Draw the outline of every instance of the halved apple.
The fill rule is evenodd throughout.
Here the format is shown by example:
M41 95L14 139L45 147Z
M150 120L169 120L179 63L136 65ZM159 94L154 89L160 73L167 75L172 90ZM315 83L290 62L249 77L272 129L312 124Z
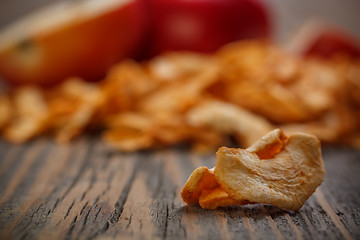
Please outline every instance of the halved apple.
M15 23L0 33L0 73L4 79L11 83L18 84L25 84L30 83L47 86L57 83L70 76L78 76L90 81L101 78L112 64L125 57L133 56L143 38L146 21L145 9L141 0L88 0L86 1L69 1L56 3L38 11Z

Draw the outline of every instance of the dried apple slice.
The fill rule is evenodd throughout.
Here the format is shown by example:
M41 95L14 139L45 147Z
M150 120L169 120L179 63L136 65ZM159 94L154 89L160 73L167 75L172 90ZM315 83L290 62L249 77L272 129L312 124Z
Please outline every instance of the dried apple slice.
M201 194L204 189L213 189L219 187L219 185L216 181L213 173L213 169L209 169L206 167L200 167L196 169L195 169L188 179L181 193L181 195L185 203L190 204L196 204L199 202L199 198Z
M199 204L202 208L207 209L215 209L219 207L224 207L234 205L244 205L250 203L246 200L240 201L234 199L227 194L222 188L218 187L217 188L211 189L204 189L201 193L200 197L199 198Z
M275 130L271 131L259 140L245 150L256 153L259 157L261 159L265 159L273 157L276 154L280 152L283 148L287 140L287 138L281 129L273 129Z
M249 202L245 200L241 201L236 200L231 197L222 189L221 189L214 176L214 168L210 169L203 167L199 167L193 171L186 183L181 193L181 195L185 203L189 204L195 204L199 203L202 208L207 209L215 209L219 207L224 207L234 205L243 205Z
M13 100L13 117L3 131L3 137L10 142L19 144L27 141L36 136L41 134L49 128L49 111L47 103L45 98L43 94L39 88L33 87L25 87L17 89L14 93Z
M103 133L103 139L111 146L126 152L130 152L148 148L153 145L153 137L146 132L139 129L128 127L120 127L114 129L108 130Z
M253 146L247 149L235 149L223 147L218 150L217 155L217 161L214 173L216 180L220 185L230 196L236 200L241 201L247 200L251 202L264 203L271 204L278 207L295 211L299 210L324 179L325 175L324 165L322 159L320 144L319 140L315 136L301 133L297 133L290 136L288 140L284 145L282 149L277 147L274 148L270 146L279 146L279 139L283 138L278 130L274 130L265 136ZM260 153L265 149L278 149L278 151L273 151L273 156L265 155L269 159L264 159L256 153L260 148ZM280 141L280 146L282 145L282 141Z
M207 126L224 133L234 133L239 134L242 138L242 142L245 146L249 146L259 139L263 135L270 131L273 127L266 119L254 114L247 110L233 104L221 101L209 99L211 100L206 100L197 105L188 112L186 117L189 125L196 126Z

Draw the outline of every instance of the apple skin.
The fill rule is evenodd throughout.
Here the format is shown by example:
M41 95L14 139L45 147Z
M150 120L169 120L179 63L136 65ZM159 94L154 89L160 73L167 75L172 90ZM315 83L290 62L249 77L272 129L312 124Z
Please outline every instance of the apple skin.
M329 29L320 33L314 41L305 49L303 54L306 56L315 56L323 58L329 58L336 54L343 54L353 58L360 58L360 47L353 38L349 35L339 30L333 29Z
M164 52L174 50L188 50L200 52L213 52L221 46L229 42L249 38L267 38L270 34L270 24L268 14L263 3L256 0L147 0L150 16L152 20L150 23L150 34L149 47L150 57Z
M68 77L77 76L89 81L94 81L103 77L110 66L123 58L133 56L143 38L144 30L147 21L145 11L145 7L142 0L134 0L129 3L83 22L70 23L66 25L28 38L5 49L0 49L0 73L4 79L8 82L16 85L29 83L44 86L50 86L60 82Z

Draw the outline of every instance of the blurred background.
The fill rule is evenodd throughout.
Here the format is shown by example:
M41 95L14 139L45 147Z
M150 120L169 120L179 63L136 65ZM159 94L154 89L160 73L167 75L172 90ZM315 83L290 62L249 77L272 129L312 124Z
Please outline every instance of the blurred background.
M163 122L162 130L175 129L182 133L188 132L181 128L190 126L185 114L203 98L210 96L248 110L265 118L269 123L268 127L251 141L261 136L275 125L288 124L290 129L312 133L328 143L340 142L360 147L360 46L360 1L356 0L266 0L69 0L65 1L37 0L0 0L0 28L6 28L8 24L37 9L51 3L58 3L54 7L38 13L12 28L0 33L0 74L9 86L35 85L34 89L30 88L2 98L4 109L9 112L8 118L2 121L6 129L11 122L7 138L14 142L23 142L47 130L69 125L67 138L58 133L60 141L67 141L93 126L121 129L106 136L117 141L123 130L123 121L133 123L132 119L123 119L125 113L132 110L139 122L147 121L150 115L160 115L168 111L170 118L163 119L161 115L152 122ZM37 126L24 137L18 138L24 131L17 125L16 116L22 116L24 120L23 128L28 131L28 114L36 118ZM327 25L302 35L295 35L310 22L321 22ZM207 53L216 53L211 56L179 53L165 54L177 50L186 50ZM32 106L42 106L29 114L28 107L29 100L36 100ZM246 41L222 47L227 43L244 39L261 39L257 41ZM170 144L191 139L187 134L176 140L171 139ZM18 108L12 114L12 103L24 103ZM58 125L47 119L58 119L58 115L62 117ZM71 106L75 98L79 101L78 108ZM274 42L265 40L271 39L281 46L276 52ZM53 86L60 86L57 91L47 92ZM168 126L175 119L180 119L177 125ZM37 117L40 111L44 116L40 122ZM182 87L187 94L178 94ZM98 84L91 84L99 80L105 80ZM139 111L145 116L136 116ZM101 113L101 120L95 117ZM136 129L136 133L144 131Z
M78 76L90 81L103 78L106 70L112 65L124 58L147 59L169 50L185 50L205 52L212 52L228 42L250 38L269 38L285 46L305 23L318 21L341 30L340 34L330 30L330 36L325 37L325 45L331 45L329 49L337 48L360 55L358 44L360 36L360 18L359 14L360 2L355 0L338 1L334 0L305 1L287 0L229 0L225 1L215 0L190 1L182 0L111 0L104 2L93 0L74 0L70 1L48 0L30 0L25 2L18 0L0 0L0 29L4 29L9 24L35 10L52 3L75 3L88 2L92 4L76 4L76 7L63 6L63 10L40 17L40 21L26 20L20 31L13 31L5 37L0 35L0 68L0 75L14 83L34 83L42 85L57 83L70 76ZM104 18L82 24L80 18L88 20L88 12L102 12L105 5L110 5L115 13L111 14L103 14ZM58 29L39 34L35 32L55 21L62 21L69 18L67 30L61 30L64 26L51 29ZM311 35L316 39L316 31L312 31ZM13 46L5 51L7 45ZM316 48L317 53L324 50ZM125 5L117 8L118 3ZM79 24L71 25L76 20ZM56 65L58 70L51 68ZM311 43L304 47L310 47Z
M297 28L305 21L311 19L319 19L336 25L355 35L359 40L360 36L360 1L356 0L304 0L300 1L296 0L263 0L264 3L267 4L271 12L274 23L275 38L281 42L285 41L293 31ZM0 28L2 28L6 25L27 13L31 11L53 2L59 2L62 0L0 0Z
M355 35L359 40L360 36L360 17L359 13L360 7L360 1L354 0L346 0L342 1L336 0L316 0L318 1L306 0L301 1L293 0L267 0L268 6L270 7L275 24L276 37L279 41L283 41L288 38L289 35L304 22L310 19L318 19L338 26Z

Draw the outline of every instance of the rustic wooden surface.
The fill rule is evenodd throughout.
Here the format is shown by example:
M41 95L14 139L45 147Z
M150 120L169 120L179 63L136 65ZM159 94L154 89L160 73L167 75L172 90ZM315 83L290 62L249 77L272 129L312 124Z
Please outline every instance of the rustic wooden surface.
M336 148L324 148L324 159L327 173L325 181L299 212L295 213L286 211L267 205L230 207L212 211L204 210L197 206L186 206L182 201L180 195L181 188L194 168L201 166L213 167L216 159L214 154L202 155L195 154L184 148L176 148L127 154L109 150L96 136L87 136L68 145L58 145L47 139L39 139L22 146L11 145L5 142L0 142L0 239L110 239L114 238L145 239L360 239L360 152L356 150Z

